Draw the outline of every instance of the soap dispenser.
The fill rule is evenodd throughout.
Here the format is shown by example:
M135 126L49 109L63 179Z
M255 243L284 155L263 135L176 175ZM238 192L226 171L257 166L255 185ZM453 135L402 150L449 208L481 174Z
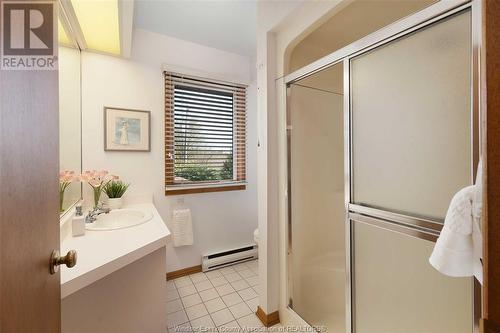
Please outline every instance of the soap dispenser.
M73 216L72 225L72 234L74 237L77 236L81 236L85 234L85 218L83 214L82 207L83 206L79 205L74 208L76 208L76 212L74 218Z

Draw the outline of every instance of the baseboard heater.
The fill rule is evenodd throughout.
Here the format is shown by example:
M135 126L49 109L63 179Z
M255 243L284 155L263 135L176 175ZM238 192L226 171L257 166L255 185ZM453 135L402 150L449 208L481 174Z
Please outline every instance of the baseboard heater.
M247 246L230 250L204 255L202 258L202 269L204 272L247 261L257 259L258 257L258 253L257 244Z

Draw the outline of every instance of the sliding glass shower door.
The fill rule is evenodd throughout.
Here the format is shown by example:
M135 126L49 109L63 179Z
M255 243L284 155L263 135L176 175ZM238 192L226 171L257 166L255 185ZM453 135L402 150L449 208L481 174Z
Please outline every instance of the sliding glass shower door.
M344 162L342 68L341 64L297 82L289 87L289 136L290 180L289 187L292 255L290 257L290 289L291 307L305 320L312 325L325 326L328 332L345 332L345 233Z
M439 333L444 332L471 333L473 329L473 280L469 278L453 278L442 275L429 265L428 259L441 229L450 200L458 190L473 183L473 174L478 161L478 116L474 111L474 98L472 10L470 3L446 12L439 12L370 45L344 50L329 68L324 65L306 78L287 80L288 218L288 272L290 307L309 324L320 326L333 333Z
M462 188L472 183L472 140L471 55L472 44L471 11L465 10L350 60L352 164L351 223L352 227L353 289L353 324L356 333L438 333L443 332L470 333L472 328L472 280L467 278L452 278L442 275L428 264L435 237L430 230L439 230L452 196Z
M439 219L443 219L453 194L471 183L471 22L470 11L445 20L354 58L351 61L351 85L353 156L353 203L407 214Z

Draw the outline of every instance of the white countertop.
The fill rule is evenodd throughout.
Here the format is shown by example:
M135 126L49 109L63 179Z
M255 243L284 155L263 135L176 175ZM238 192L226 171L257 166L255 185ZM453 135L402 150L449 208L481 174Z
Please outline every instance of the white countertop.
M116 271L121 268L165 246L170 236L170 232L152 203L127 205L123 208L136 208L147 209L153 212L153 218L146 223L128 228L106 231L91 231L87 230L84 236L72 237L71 232L61 240L61 255L65 255L68 251L73 249L77 251L77 263L73 268L61 267L61 299ZM71 220L66 223L71 224Z

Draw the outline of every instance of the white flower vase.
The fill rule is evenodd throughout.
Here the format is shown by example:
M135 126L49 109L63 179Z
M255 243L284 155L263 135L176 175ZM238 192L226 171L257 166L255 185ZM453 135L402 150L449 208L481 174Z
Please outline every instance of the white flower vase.
M122 198L109 198L107 203L109 208L112 210L115 209L120 209L122 206Z

